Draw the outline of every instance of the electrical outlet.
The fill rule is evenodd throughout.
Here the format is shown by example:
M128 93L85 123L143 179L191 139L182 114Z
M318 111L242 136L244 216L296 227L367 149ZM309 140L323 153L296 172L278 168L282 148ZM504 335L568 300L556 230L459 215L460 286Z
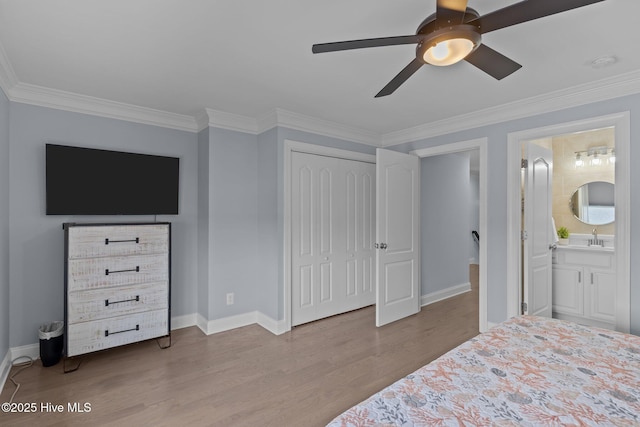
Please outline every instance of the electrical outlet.
M226 296L226 304L229 305L233 305L234 303L234 293L227 293Z

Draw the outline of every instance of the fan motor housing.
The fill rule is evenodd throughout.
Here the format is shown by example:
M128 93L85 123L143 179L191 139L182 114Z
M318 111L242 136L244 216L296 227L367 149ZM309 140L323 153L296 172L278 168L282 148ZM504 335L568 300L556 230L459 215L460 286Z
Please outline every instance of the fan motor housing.
M436 13L430 15L425 19L421 23L417 29L416 34L428 34L440 29L445 28L451 27L451 22L442 22L442 19L439 23L437 20ZM466 23L478 18L479 14L476 10L471 8L467 8L462 22L459 23Z

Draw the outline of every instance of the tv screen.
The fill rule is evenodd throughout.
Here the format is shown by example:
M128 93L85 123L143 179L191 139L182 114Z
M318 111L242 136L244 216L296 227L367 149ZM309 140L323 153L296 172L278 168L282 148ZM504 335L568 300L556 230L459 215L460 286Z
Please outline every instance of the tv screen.
M50 144L46 144L46 215L139 215L178 214L179 170L179 158L96 149Z

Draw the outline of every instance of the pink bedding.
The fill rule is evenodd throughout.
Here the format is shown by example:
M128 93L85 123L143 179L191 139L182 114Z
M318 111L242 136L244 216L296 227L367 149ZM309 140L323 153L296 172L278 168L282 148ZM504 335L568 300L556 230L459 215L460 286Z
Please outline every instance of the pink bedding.
M482 426L489 425L512 426L568 425L579 426L601 425L640 426L640 337L553 319L523 316L511 319L470 340L348 410L333 420L328 426Z

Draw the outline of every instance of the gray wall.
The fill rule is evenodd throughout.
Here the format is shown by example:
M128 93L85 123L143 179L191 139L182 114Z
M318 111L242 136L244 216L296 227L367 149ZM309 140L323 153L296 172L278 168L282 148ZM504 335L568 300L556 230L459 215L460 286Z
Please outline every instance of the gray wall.
M469 259L467 248L469 243L469 235L472 203L471 198L469 153L455 153L421 158L421 243L422 270L421 277L423 295L443 290L469 282L469 275L468 271Z
M506 247L508 230L507 225L507 139L509 133L519 131L575 121L626 111L630 111L631 125L631 140L635 141L640 133L640 94L636 94L526 118L499 123L395 146L394 149L405 152L415 149L430 147L484 137L488 138L488 168L487 175L488 209L487 221L488 235L480 238L486 238L489 250L487 255L488 271L488 317L490 322L499 322L506 319L507 270L507 261ZM632 191L640 185L640 168L631 168L630 174L631 188L631 225L629 231L631 250L631 329L633 333L640 334L640 264L634 261L640 258L640 193ZM640 152L632 142L630 150L630 160L632 165L640 163Z
M209 128L209 222L211 277L209 285L209 320L250 312L256 310L255 285L261 273L257 270L258 220L257 209L258 179L257 139L256 135L221 129ZM235 293L235 301L233 305L226 306L226 293Z
M12 103L10 119L10 186L9 205L11 221L9 234L10 292L10 347L37 343L37 330L40 323L63 319L63 232L60 225L64 222L97 222L154 221L154 216L107 216L93 217L45 215L45 156L44 146L46 142L180 157L180 214L176 216L157 216L158 221L172 221L172 316L196 313L197 251L196 238L197 206L197 136L192 133L16 103Z
M198 133L198 220L197 224L198 266L197 299L197 312L207 320L209 317L209 291L211 278L209 257L210 255L210 238L209 215L210 208L209 185L210 174L209 163L209 129L208 127Z
M256 295L257 309L273 319L282 319L280 308L280 273L283 263L283 254L280 250L281 233L279 234L278 220L282 210L278 204L278 169L279 165L278 136L278 128L274 128L259 135L257 144L258 156L258 198L257 202L258 216L258 255L255 269L260 272L256 285Z
M10 334L9 313L10 302L9 297L9 209L9 184L10 180L9 163L9 127L10 105L4 93L0 89L0 361L2 361L7 353L9 348L9 338Z

